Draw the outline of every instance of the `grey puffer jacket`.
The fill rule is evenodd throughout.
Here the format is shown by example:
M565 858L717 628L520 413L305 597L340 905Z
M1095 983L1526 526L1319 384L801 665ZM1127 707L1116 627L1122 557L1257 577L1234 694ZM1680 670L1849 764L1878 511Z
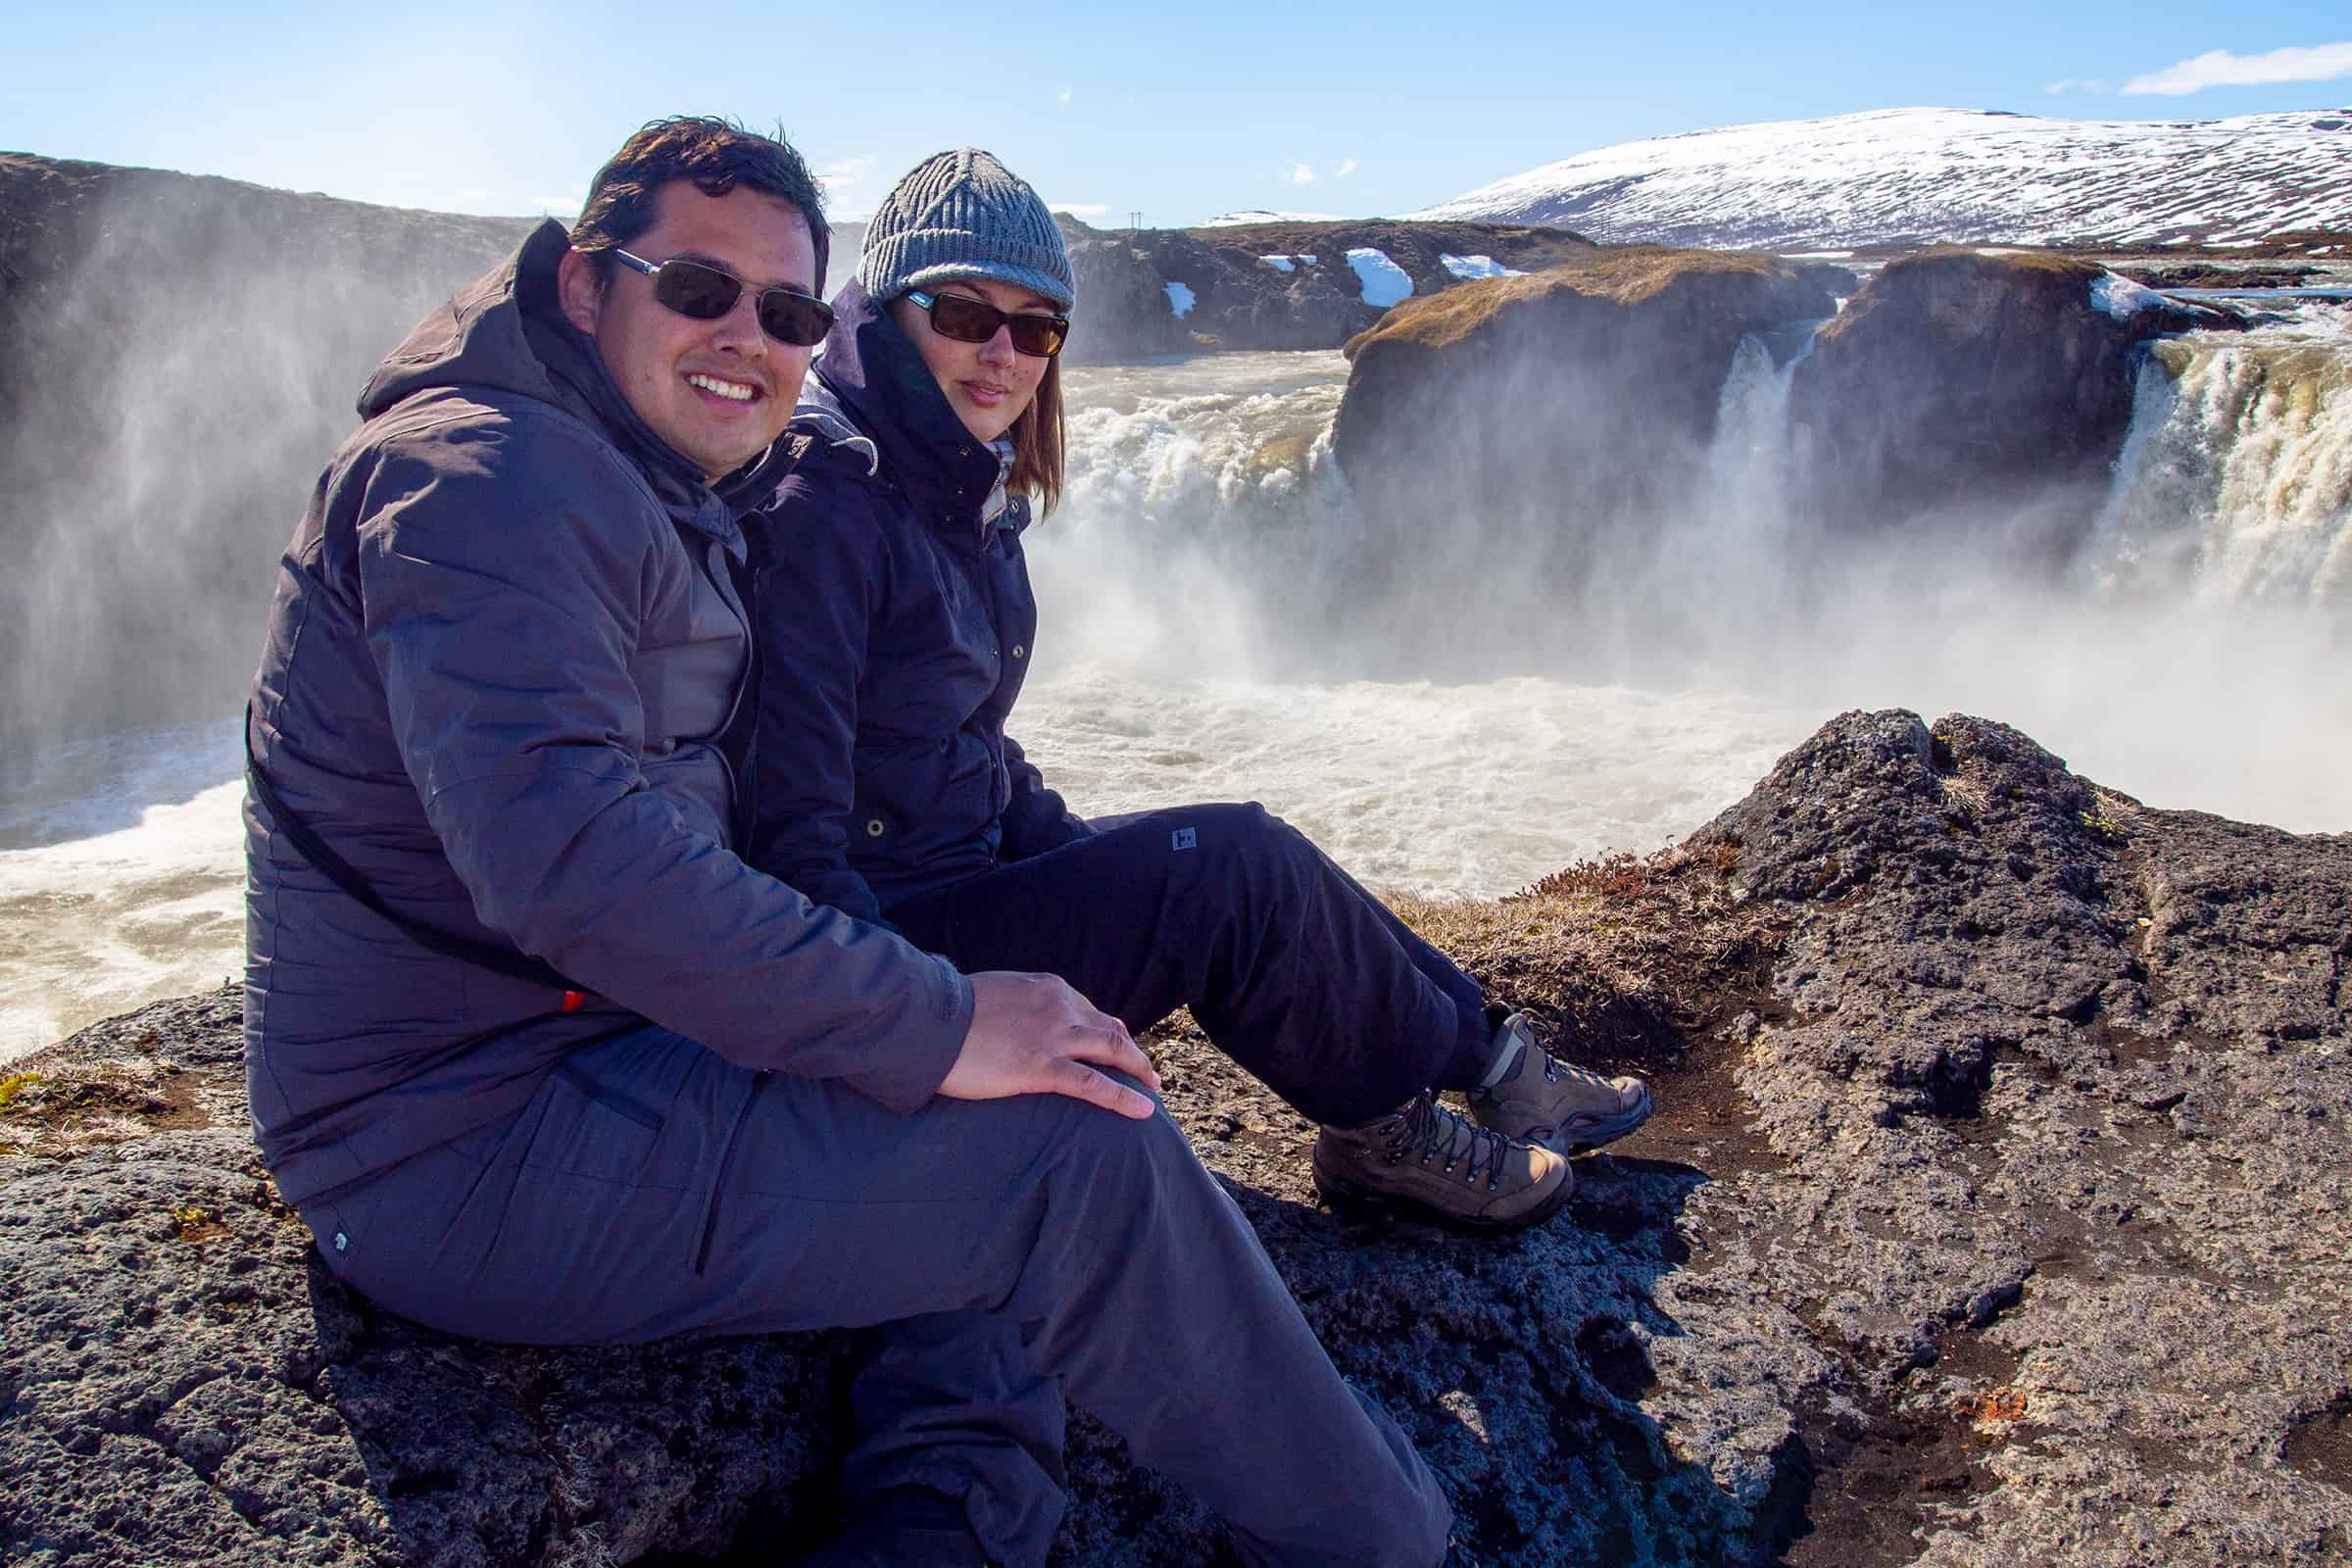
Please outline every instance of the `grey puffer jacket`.
M651 1019L748 1066L842 1078L900 1110L925 1102L953 1063L971 1016L970 985L945 961L807 898L737 858L734 737L747 691L751 636L732 574L745 549L735 510L776 482L760 469L732 478L723 497L641 423L554 300L564 230L547 223L503 267L427 318L381 367L359 406L366 421L328 466L281 565L247 738L274 796L408 921L544 961L588 999L441 955L342 891L297 849L266 804L248 796L247 1068L257 1138L283 1193L298 1204L519 1108L569 1048Z

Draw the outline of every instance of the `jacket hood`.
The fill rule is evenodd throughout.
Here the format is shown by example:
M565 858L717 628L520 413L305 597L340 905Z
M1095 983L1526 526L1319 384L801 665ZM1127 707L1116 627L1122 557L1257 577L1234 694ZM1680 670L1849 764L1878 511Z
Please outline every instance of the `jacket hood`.
M594 343L563 317L557 299L557 268L570 244L563 224L548 220L533 230L511 259L464 289L417 324L377 368L358 400L362 418L371 418L423 392L445 388L485 390L553 405L604 431L644 475L665 508L680 520L721 539L740 555L742 543L736 517L772 491L786 464L782 441L714 485L645 424L608 373Z
M990 445L973 436L954 411L913 343L855 280L842 289L833 301L836 318L794 419L793 428L837 448L849 445L844 436L863 435L874 451L858 455L870 473L883 473L904 490L926 520L958 532L967 531L996 485L1000 461Z

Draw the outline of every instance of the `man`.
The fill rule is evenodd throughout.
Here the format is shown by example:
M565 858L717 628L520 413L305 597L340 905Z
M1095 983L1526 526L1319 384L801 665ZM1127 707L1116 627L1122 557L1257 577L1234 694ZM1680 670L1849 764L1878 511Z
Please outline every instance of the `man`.
M1223 1513L1253 1562L1433 1565L1446 1554L1446 1505L1434 1478L1391 1420L1341 1382L1241 1216L1146 1092L1157 1080L1123 1027L1052 976L959 972L883 929L818 906L735 857L748 662L737 512L774 486L769 456L829 316L816 300L827 241L815 186L790 147L709 120L650 124L604 169L570 236L553 224L410 335L362 395L363 425L330 464L284 560L249 721L247 1053L258 1141L336 1273L390 1308L453 1332L539 1344L883 1324L882 1349L854 1392L861 1437L844 1465L850 1520L821 1562L1042 1563L1059 1514L1063 1393Z

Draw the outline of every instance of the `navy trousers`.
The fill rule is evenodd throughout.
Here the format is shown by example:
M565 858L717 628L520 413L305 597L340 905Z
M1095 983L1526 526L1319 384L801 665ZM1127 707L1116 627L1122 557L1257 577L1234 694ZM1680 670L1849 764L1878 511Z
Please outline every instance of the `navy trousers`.
M1439 1484L1393 1420L1341 1380L1243 1216L1164 1113L1137 1122L1060 1096L933 1103L901 1117L836 1081L751 1073L678 1036L650 1027L568 1055L523 1110L303 1209L335 1272L381 1304L431 1326L492 1340L546 1344L636 1341L672 1335L881 1326L882 1349L853 1390L860 1434L842 1478L852 1500L913 1487L958 1499L980 1544L1004 1564L1041 1565L1063 1507L1062 1415L1065 1394L1123 1435L1136 1458L1187 1486L1226 1519L1245 1559L1306 1568L1434 1568L1445 1554L1450 1512Z
M1292 827L1256 804L1184 807L1100 822L1096 836L895 904L884 912L916 945L947 956L966 973L1000 969L1054 973L1139 1032L1184 1004L1220 1049L1314 1122L1343 1128L1371 1121L1424 1088L1468 1088L1484 1074L1495 1026L1478 987Z

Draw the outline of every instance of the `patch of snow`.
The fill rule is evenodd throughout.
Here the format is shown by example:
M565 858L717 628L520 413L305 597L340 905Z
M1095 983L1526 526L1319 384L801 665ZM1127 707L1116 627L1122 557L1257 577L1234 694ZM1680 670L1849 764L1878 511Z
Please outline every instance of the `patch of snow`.
M2097 244L2174 242L2242 245L2294 228L2352 227L2352 120L2319 122L2306 114L2259 114L2204 122L2079 121L1946 108L1911 108L1726 127L1619 144L1535 169L1406 217L1562 224L1601 240L1787 250L1928 241L2016 243L2030 238Z
M1830 249L1822 250L1784 253L1784 259L1801 261L1835 261L1851 259L1854 253L1851 249Z
M1454 276L1466 280L1508 276L1525 275L1522 270L1503 267L1488 255L1461 256L1442 254L1440 260L1445 269Z
M1260 223L1307 221L1321 222L1342 220L1338 215L1265 210L1243 210L1213 218L1197 226L1203 227L1239 226Z
M1267 255L1259 257L1260 261L1279 271L1289 273L1295 270L1293 258L1287 255Z
M1195 292L1187 285L1178 281L1170 281L1163 286L1173 316L1180 319L1186 317L1197 302Z
M1414 294L1414 287L1410 276L1378 248L1363 247L1348 250L1347 261L1356 273L1361 285L1361 298L1365 304L1384 310Z
M2155 290L2112 272L2106 272L2089 283L2090 300L2093 307L2116 319L2129 319L2146 310L2166 304L2164 297Z

